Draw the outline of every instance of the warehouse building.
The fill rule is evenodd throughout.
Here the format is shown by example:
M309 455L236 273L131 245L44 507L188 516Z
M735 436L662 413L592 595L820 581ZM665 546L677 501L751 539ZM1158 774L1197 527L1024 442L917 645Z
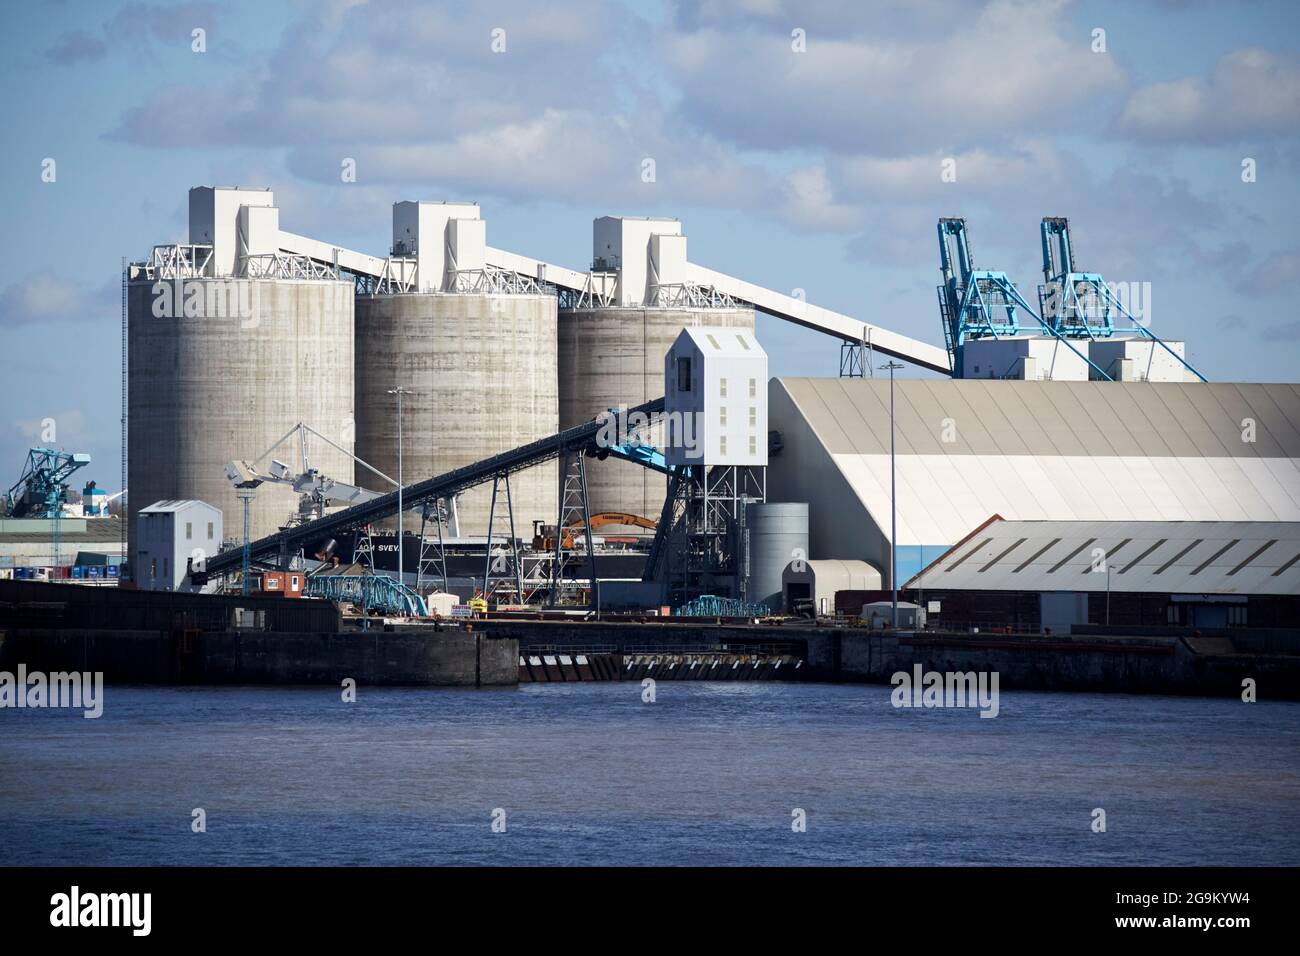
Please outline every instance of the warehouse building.
M1075 623L1210 628L1235 627L1293 627L1300 618L1300 522L1176 521L1009 521L995 515L905 584L905 593L929 604L929 625L965 629L973 627L1068 631Z
M994 515L1024 521L1205 522L1300 522L1300 385L900 379L895 384L898 577L903 583ZM768 500L809 502L810 558L866 561L881 571L884 587L889 587L890 511L890 382L885 379L774 378L770 382L769 419L776 451L769 461Z

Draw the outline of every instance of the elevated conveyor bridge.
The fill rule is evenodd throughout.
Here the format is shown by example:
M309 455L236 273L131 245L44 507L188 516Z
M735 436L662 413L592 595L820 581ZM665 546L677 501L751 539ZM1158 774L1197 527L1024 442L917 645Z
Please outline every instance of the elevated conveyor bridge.
M633 447L625 452L625 446L599 446L597 437L611 427L607 417L602 417L432 478L408 485L401 492L402 509L417 510L425 503L451 497L473 487L568 454L613 454L653 468L663 466L652 455L642 462ZM304 547L398 514L399 493L394 491L249 543L250 560L286 564L289 557ZM205 572L210 576L229 573L241 566L243 550L235 547L206 560ZM630 420L663 412L663 401L662 397L619 414Z

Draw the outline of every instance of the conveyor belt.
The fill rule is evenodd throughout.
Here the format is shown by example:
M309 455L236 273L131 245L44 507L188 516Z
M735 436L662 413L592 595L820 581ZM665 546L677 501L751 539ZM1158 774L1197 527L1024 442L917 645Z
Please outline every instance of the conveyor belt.
M559 433L432 478L406 486L402 491L402 508L411 510L430 500L451 496L502 475L520 471L576 450L592 448L598 434L605 425L604 420L592 420ZM289 528L251 543L251 557L254 561L283 553L293 554L305 544L314 543L397 514L398 491L393 492L310 522ZM242 564L242 548L235 547L206 560L206 572L210 575L226 573ZM659 398L629 410L625 415L657 413L663 411L663 399Z

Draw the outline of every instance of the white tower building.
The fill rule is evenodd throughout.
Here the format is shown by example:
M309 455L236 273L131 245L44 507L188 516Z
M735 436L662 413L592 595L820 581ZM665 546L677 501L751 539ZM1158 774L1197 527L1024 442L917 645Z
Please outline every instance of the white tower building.
M668 427L665 455L669 465L765 467L767 463L767 356L751 331L735 328L701 327L683 329L665 358L665 410Z

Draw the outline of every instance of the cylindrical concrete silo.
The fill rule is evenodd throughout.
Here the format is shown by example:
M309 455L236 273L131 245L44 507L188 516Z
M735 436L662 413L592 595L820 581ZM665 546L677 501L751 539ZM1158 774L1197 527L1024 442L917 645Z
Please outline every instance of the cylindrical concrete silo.
M664 395L664 358L683 327L709 326L734 327L754 331L754 315L751 309L681 309L630 307L606 307L562 311L559 316L559 423L563 429L589 420L608 408L622 406L633 407ZM587 474L591 511L632 513L658 520L666 493L665 476L622 460L588 461ZM655 442L663 440L661 435L651 435Z
M746 593L750 602L765 603L774 611L780 611L782 604L782 573L792 561L808 559L809 507L807 503L775 502L750 504L746 508L746 529L749 541L749 579Z
M555 433L558 429L556 382L556 298L551 295L482 295L439 293L365 295L356 299L356 452L358 457L396 479L398 440L396 397L387 391L401 386L412 393L403 396L403 477L406 483L438 475ZM557 469L554 462L513 474L511 484L516 534L531 537L533 519L556 520L558 491ZM491 494L491 483L465 492L457 504L461 536L478 538L486 534ZM500 535L508 530L502 490L493 533ZM373 476L358 465L357 482L373 488ZM418 520L406 519L407 531L418 531Z
M159 500L199 499L222 509L227 540L242 540L242 506L223 470L230 459L254 459L301 420L349 449L353 424L353 282L332 280L249 280L202 278L181 280L132 280L128 288L129 422L128 455L129 533L134 543L137 511ZM297 495L286 486L263 484L251 508L251 531L254 538L275 532L297 508ZM353 460L320 441L309 449L311 466L339 481L353 481ZM291 464L296 448L284 448L274 456Z

